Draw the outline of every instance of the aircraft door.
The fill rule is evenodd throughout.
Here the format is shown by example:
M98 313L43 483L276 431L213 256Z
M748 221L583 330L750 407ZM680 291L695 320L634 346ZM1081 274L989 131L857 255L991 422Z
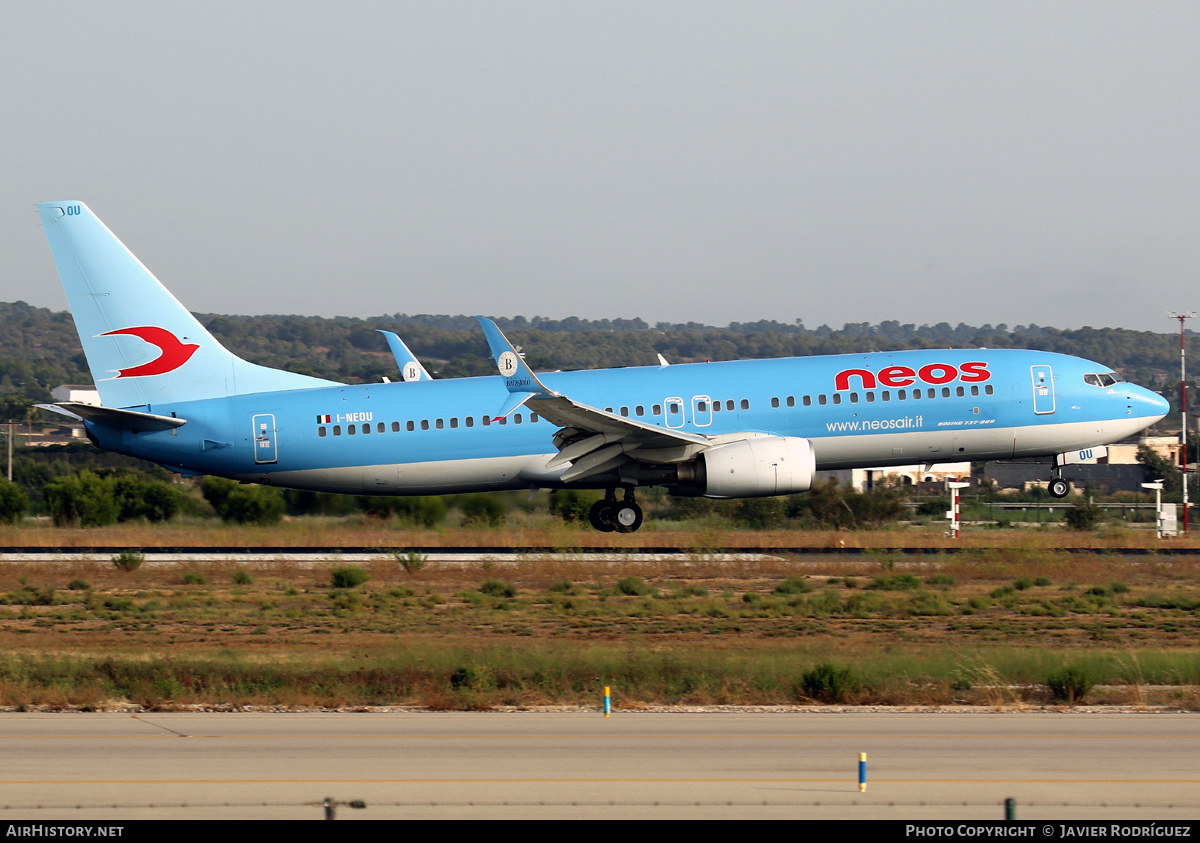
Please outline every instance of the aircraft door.
M256 464L272 464L277 462L277 446L275 420L274 414L259 414L254 416L252 421L254 442L255 460Z
M712 421L711 400L708 395L699 395L692 398L692 414L693 422L696 426L701 427L708 426Z
M1034 407L1034 414L1053 414L1055 410L1055 396L1052 371L1050 365L1035 365L1031 367Z

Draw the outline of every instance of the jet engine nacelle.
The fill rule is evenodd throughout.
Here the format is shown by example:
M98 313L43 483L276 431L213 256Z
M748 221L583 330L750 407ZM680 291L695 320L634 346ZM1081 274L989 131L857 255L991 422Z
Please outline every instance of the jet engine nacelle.
M689 490L707 497L734 498L782 495L806 491L811 488L815 471L815 457L811 442L805 438L770 436L739 441L715 447L702 453L695 461L692 476L681 470L680 485L689 488L678 490L685 494Z

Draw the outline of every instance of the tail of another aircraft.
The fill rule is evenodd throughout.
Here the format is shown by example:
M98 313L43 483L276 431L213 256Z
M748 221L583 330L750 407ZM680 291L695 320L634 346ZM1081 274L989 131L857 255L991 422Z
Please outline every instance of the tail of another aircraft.
M323 386L333 382L251 364L226 350L82 202L39 202L38 210L102 404L114 408L149 407L158 404Z

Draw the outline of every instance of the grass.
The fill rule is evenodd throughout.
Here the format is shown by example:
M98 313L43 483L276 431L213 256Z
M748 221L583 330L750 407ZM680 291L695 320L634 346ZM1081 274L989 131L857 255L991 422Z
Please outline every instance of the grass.
M273 527L227 525L209 520L178 520L154 526L133 522L101 528L55 527L47 521L28 521L20 526L0 525L0 546L72 548L99 546L127 548L184 547L376 547L389 553L397 548L450 547L518 547L651 549L661 547L691 548L701 556L742 548L941 548L964 547L1001 552L1050 551L1061 548L1103 548L1129 547L1161 550L1196 546L1194 540L1183 536L1159 541L1151 530L1113 526L1085 533L1050 527L1008 531L970 530L956 541L943 535L945 524L851 531L782 529L754 531L663 520L650 521L634 534L599 533L584 525L567 525L548 516L530 516L496 528L451 527L415 528L402 522L359 517L337 518L310 517L289 519Z
M118 701L150 709L169 710L191 705L225 708L297 706L345 707L408 705L437 709L473 709L554 704L597 705L604 686L612 686L617 704L627 709L666 704L711 705L846 703L881 705L1025 705L1081 701L1131 704L1146 697L1147 685L1164 678L1196 680L1196 650L1159 657L1165 677L1132 672L1128 655L1111 650L1092 653L1085 673L1045 654L1010 648L962 648L951 655L916 648L900 657L860 653L853 644L792 646L776 640L740 650L720 646L707 652L617 645L540 642L522 646L428 643L413 649L376 647L341 656L297 653L269 658L240 649L224 649L205 655L114 652L93 659L76 654L0 655L0 691L10 706L99 709ZM1175 704L1195 703L1191 688L1180 685ZM1099 677L1112 687L1100 697L1093 684Z
M378 560L362 565L358 587L330 589L337 556L324 563L146 565L121 571L108 562L10 563L0 567L0 706L99 708L119 703L159 709L184 707L413 705L443 710L550 704L594 705L604 684L612 686L619 705L702 704L809 704L821 700L884 705L949 704L996 705L1115 702L1195 707L1200 676L1200 560L1150 556L1128 559L1103 553L1069 554L1040 542L1010 539L963 554L913 556L885 553L730 559L712 551L664 561L599 561L580 556L524 557L475 565L411 564L392 548L467 543L433 531L412 542L382 535ZM120 540L99 537L90 544L131 546L123 527ZM789 534L814 542L834 535ZM774 534L751 534L762 547Z

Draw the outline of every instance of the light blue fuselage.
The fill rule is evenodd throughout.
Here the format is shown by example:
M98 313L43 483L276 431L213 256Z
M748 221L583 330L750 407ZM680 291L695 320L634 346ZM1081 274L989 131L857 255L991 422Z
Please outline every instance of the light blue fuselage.
M1138 432L1165 414L1167 403L1158 394L1123 381L1101 386L1084 379L1110 369L1082 359L1042 351L978 350L928 350L548 373L539 376L547 387L583 403L651 424L709 436L749 432L811 439L818 469L878 466L1050 455L1111 443ZM476 378L318 387L131 408L188 420L175 430L136 433L87 422L98 446L146 459L183 473L214 474L293 488L357 494L424 494L559 486L563 468L545 469L557 449L551 441L557 427L522 407L500 423L484 424L509 398L501 376ZM580 485L613 486L614 477L599 475Z

